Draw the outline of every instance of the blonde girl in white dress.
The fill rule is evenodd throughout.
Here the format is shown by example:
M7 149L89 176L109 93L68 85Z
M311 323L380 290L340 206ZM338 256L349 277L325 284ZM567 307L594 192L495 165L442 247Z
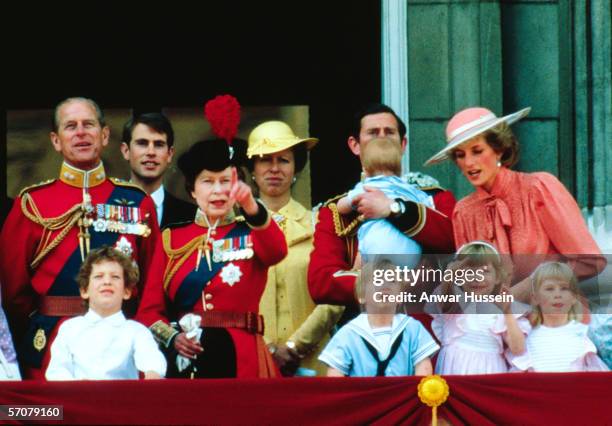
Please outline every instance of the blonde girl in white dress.
M608 368L597 355L597 351L595 346L588 336L588 325L581 322L580 310L582 305L580 301L577 280L571 268L567 264L559 262L547 262L540 265L532 275L533 298L534 308L532 321L534 328L527 338L526 342L527 350L524 355L512 359L513 369L525 371L550 372L608 371Z

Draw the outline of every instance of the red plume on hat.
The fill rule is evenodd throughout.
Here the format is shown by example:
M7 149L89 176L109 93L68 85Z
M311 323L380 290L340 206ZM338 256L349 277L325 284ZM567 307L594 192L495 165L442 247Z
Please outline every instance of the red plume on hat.
M240 120L240 105L235 97L228 95L219 95L205 104L204 111L204 115L209 122L213 132L218 138L226 140L228 144L231 144L237 133Z

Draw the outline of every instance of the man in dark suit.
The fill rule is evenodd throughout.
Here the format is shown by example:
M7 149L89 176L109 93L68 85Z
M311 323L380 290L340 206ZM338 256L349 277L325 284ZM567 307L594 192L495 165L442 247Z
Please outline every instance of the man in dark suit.
M130 181L139 185L153 198L156 207L160 228L164 228L169 224L194 220L197 206L177 198L166 190L163 185L163 177L174 157L174 133L170 122L166 116L157 112L137 114L124 125L121 148L122 155L130 163L131 173Z

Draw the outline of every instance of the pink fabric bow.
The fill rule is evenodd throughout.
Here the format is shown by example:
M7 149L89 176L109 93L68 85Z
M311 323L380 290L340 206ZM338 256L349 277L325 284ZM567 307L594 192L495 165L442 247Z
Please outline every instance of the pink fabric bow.
M495 244L500 253L511 253L510 248L510 241L508 235L508 231L512 226L512 220L509 208L504 201L494 196L491 196L485 200L486 212L488 219L484 224L487 239Z

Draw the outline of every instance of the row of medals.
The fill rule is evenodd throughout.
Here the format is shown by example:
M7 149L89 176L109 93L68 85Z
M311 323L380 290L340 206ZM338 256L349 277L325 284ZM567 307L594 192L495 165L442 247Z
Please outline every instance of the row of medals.
M129 220L123 213L120 206L101 204L97 204L95 211L91 204L86 205L86 210L89 215L83 219L83 225L87 227L93 225L95 232L112 232L124 234L130 234L148 237L151 231L148 225L137 220ZM140 217L140 209L136 207L127 207L127 208L136 210L134 217ZM96 219L88 216L95 212ZM109 210L109 215L106 215L106 210ZM114 218L120 219L115 220Z
M227 262L235 260L243 260L253 258L254 252L250 243L246 248L242 248L237 250L233 249L223 250L223 245L226 240L222 239L223 240L216 240L212 242L213 250L213 261L217 263L222 262Z

